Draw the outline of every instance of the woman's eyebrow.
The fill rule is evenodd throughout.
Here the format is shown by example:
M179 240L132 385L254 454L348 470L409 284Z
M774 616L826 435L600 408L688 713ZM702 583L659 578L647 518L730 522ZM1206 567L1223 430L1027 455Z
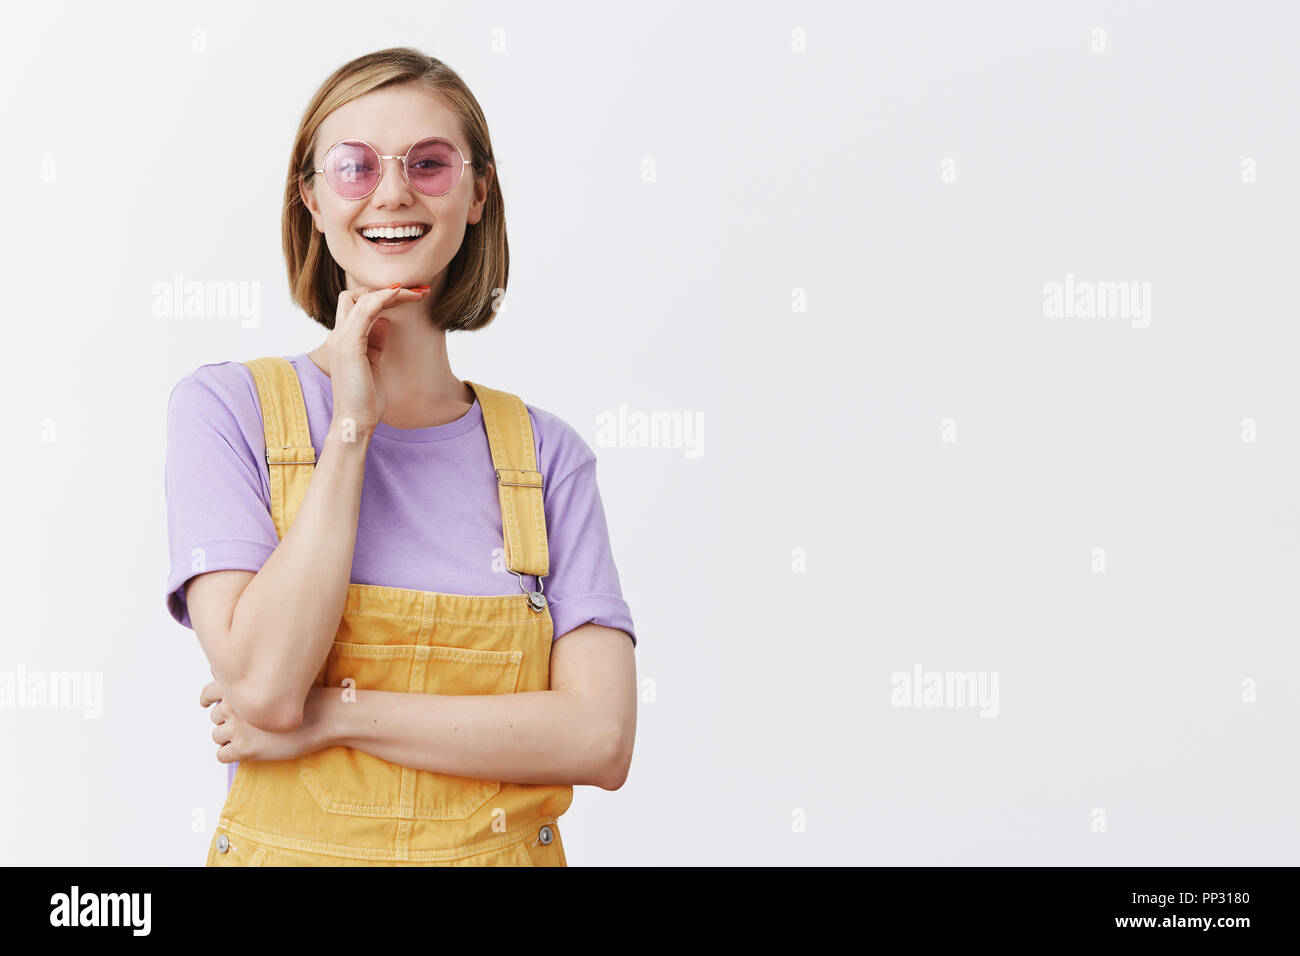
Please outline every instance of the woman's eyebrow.
M439 139L456 145L456 141L451 136L441 133L425 133L408 142L400 149L388 155L399 155L405 152L418 143L428 139ZM382 153L388 152L381 148L377 140L358 136L345 136L338 142L353 140L367 143Z
M417 143L421 142L428 139L438 139L455 144L455 141L449 136L439 133L430 133L422 136L408 144L406 148L408 150Z

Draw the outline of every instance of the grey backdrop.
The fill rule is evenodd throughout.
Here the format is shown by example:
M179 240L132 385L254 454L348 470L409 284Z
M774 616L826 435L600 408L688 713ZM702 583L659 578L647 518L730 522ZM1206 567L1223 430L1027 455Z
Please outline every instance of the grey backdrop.
M488 331L450 338L456 374L506 388L570 421L595 448L615 555L640 638L638 738L631 776L619 792L580 787L561 825L570 864L1296 864L1300 835L1295 751L1300 440L1296 386L1297 16L1285 3L713 4L431 3L368 6L316 4L19 5L0 39L5 319L4 615L0 676L77 671L102 681L101 709L0 705L0 863L200 865L226 789L198 694L209 673L195 636L167 616L163 475L165 404L175 380L201 363L310 350L324 332L289 304L279 241L280 187L292 134L308 95L341 62L372 49L408 43L448 61L474 89L489 118L505 193L513 262L508 305ZM246 283L259 293L257 316L157 314L157 287L182 280ZM621 411L627 421L660 412L691 428L655 446L600 424ZM963 700L961 674L990 696Z

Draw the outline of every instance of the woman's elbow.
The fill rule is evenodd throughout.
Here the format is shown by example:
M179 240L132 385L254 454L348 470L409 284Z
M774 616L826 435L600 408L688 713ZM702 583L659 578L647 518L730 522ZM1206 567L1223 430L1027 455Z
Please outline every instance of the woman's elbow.
M633 746L633 732L619 729L607 735L605 747L601 748L602 757L597 785L606 790L613 791L620 789L626 781L630 768Z
M246 688L240 699L234 706L236 713L248 724L263 731L279 733L291 732L300 728L304 718L304 702L286 697L281 693L264 693Z
M286 733L298 730L301 726L304 718L303 711L301 707L295 709L286 705L266 707L259 713L256 720L252 719L247 720L249 724L263 731L278 733Z

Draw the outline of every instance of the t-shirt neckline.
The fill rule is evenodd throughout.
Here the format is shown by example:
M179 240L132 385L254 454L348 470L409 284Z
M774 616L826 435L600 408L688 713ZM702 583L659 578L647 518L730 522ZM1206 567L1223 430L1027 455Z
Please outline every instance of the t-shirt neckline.
M476 395L474 402L463 416L451 422L439 425L408 429L396 427L381 421L375 427L374 436L405 442L428 442L445 440L459 436L478 427L482 421L482 410ZM313 362L307 353L301 353L291 358L301 377L304 371L323 392L328 406L332 409L332 385L329 376Z

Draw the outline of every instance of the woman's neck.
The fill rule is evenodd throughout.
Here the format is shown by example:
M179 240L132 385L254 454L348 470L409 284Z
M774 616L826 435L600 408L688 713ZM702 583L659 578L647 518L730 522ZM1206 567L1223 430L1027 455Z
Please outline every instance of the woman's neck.
M408 325L394 322L389 330L381 361L385 402L384 422L396 428L410 429L446 424L460 419L475 401L474 391L451 371L446 348L446 332L434 329L412 331ZM330 374L328 353L323 343L307 354L326 374Z

